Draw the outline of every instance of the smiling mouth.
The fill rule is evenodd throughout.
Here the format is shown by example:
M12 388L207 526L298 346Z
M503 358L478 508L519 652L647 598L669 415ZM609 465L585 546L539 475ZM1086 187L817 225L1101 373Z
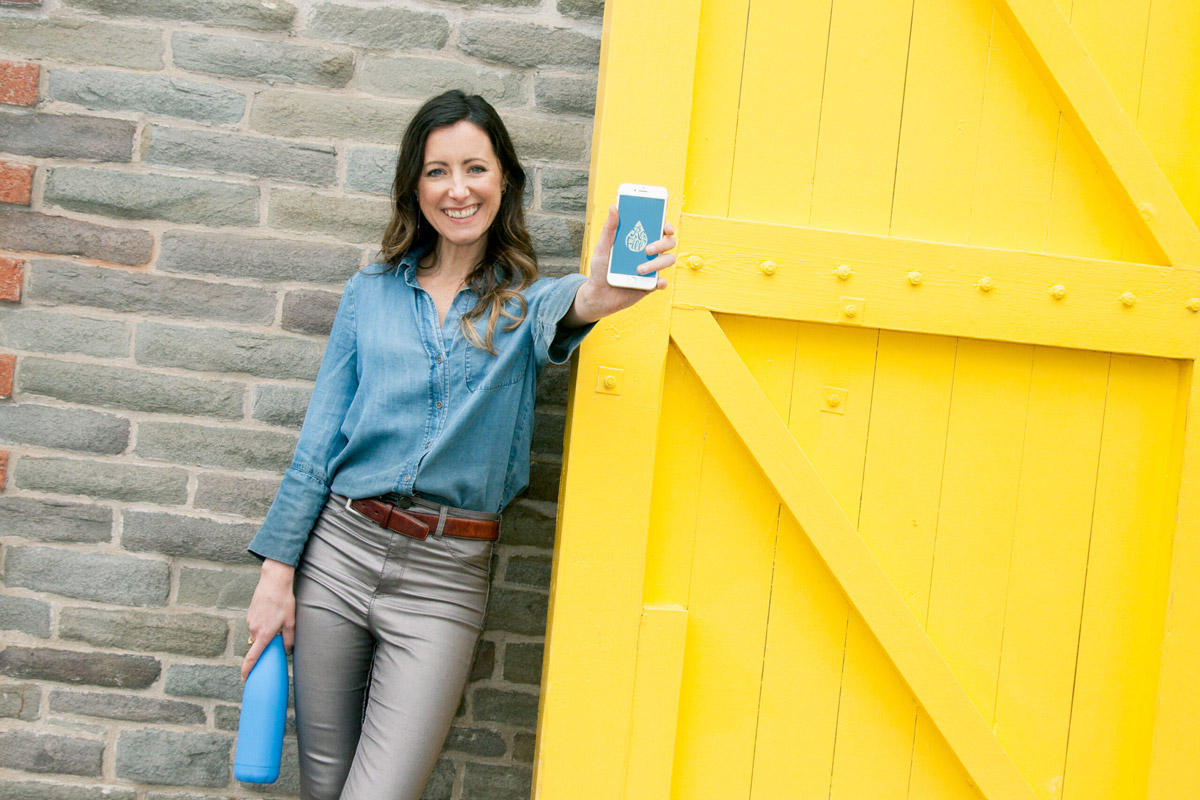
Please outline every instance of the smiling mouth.
M477 204L463 209L443 209L443 213L453 219L460 220L472 217L479 209L481 205Z

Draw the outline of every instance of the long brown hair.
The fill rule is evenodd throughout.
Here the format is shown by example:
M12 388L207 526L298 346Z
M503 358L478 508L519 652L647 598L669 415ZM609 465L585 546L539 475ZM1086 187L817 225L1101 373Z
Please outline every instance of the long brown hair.
M497 215L487 233L486 247L481 260L467 277L466 284L479 297L476 305L461 318L461 330L469 343L495 356L494 331L501 317L510 321L504 330L515 330L527 314L527 304L520 292L535 281L538 274L537 261L524 220L523 199L526 177L506 128L494 108L479 95L467 95L459 90L451 90L427 100L408 125L403 137L392 190L392 213L382 241L381 250L384 261L395 267L408 252L436 246L438 235L432 224L424 218L418 204L417 187L423 169L426 141L431 131L466 120L476 125L487 134L500 164L504 188ZM485 316L488 321L482 338L473 323Z

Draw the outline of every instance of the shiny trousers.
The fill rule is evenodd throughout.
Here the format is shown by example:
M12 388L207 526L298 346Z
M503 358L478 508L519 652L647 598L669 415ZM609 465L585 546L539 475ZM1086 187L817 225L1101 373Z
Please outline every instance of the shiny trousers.
M435 766L468 677L487 602L492 543L434 535L420 540L387 530L345 508L346 498L334 493L322 511L311 533L295 578L296 628L293 664L302 799L308 800L418 800Z

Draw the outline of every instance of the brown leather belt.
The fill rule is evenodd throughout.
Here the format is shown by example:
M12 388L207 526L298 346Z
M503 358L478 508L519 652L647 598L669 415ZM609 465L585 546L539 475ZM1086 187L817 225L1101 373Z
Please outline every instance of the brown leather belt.
M366 517L380 526L411 537L423 540L438 527L440 515L406 510L392 503L377 498L347 499L346 508ZM442 535L468 539L489 540L498 540L500 525L499 521L471 519L446 515L442 529Z

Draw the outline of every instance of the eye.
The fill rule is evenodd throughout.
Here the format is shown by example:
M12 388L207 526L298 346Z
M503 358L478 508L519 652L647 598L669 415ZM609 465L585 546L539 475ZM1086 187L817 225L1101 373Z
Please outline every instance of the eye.
M426 177L434 178L435 177L440 177L444 172L444 170L440 168L433 168L426 172Z
M486 168L481 165L473 165L467 169L468 171L475 174L481 174L487 171Z

